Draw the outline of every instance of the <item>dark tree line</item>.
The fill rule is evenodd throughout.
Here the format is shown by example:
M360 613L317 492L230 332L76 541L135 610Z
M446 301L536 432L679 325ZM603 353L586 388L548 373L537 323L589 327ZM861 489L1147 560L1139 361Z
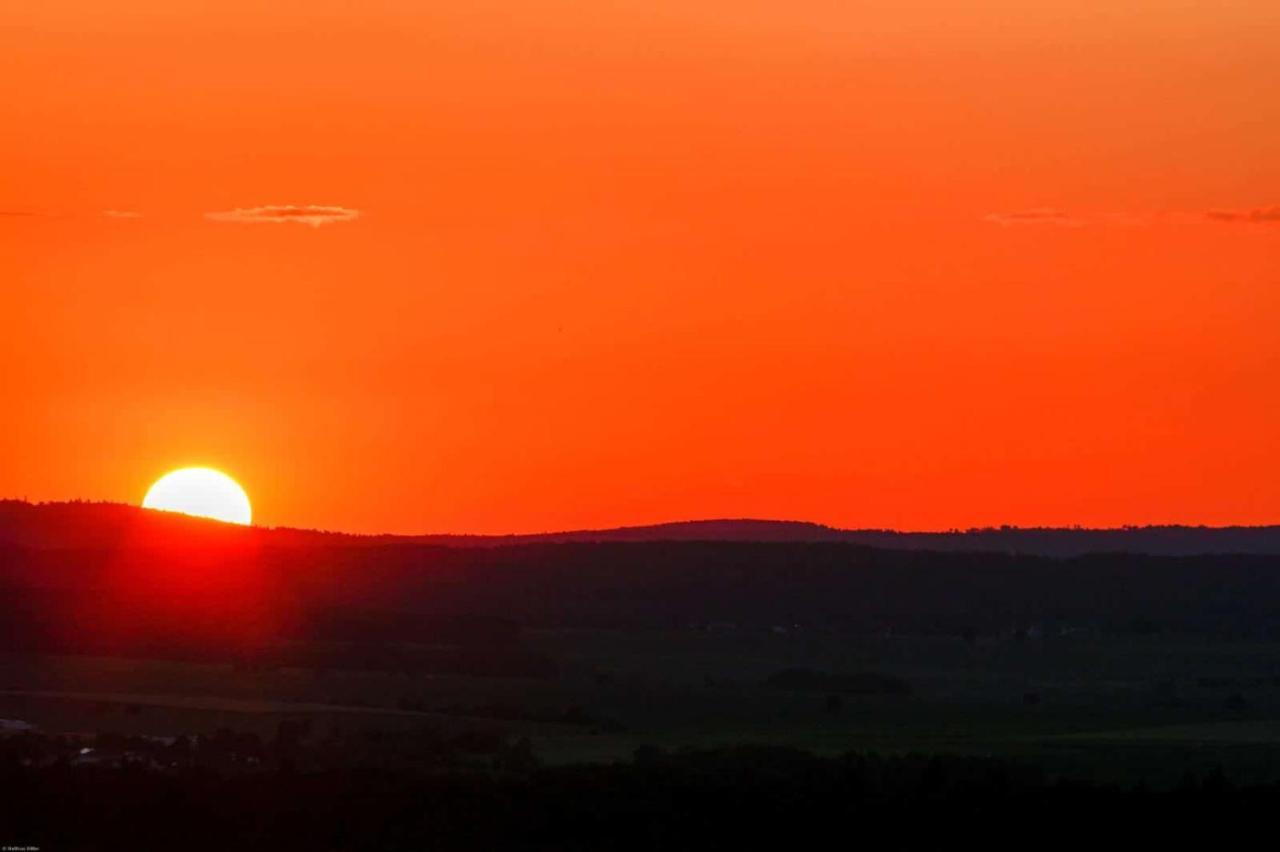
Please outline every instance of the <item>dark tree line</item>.
M672 754L643 748L630 763L488 772L429 772L368 768L227 774L201 768L166 773L143 767L27 767L0 758L0 826L6 844L63 850L162 849L211 850L464 850L468 849L629 850L846 848L937 849L1221 848L1270 825L1280 788L1234 788L1220 776L1188 777L1178 788L1159 792L1058 782L1012 764L976 758L854 755L829 760L777 747L742 747Z

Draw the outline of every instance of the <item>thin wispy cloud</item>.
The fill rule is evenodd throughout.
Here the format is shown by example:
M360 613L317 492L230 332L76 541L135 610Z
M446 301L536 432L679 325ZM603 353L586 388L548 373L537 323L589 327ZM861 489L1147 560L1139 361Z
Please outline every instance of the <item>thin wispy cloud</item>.
M251 208L237 208L233 210L205 213L206 218L214 221L251 224L262 223L297 223L317 227L329 224L352 221L362 216L361 211L337 206L311 205L267 205Z
M1107 227L1130 228L1169 225L1201 225L1208 221L1241 222L1280 222L1280 207L1264 208L1245 211L1216 210L1208 213L1160 210L1138 211L1065 211L1055 208L1041 207L1005 212L988 213L982 217L984 221L1006 227L1062 227L1066 228Z
M1032 226L1081 227L1090 223L1086 219L1051 208L1031 208L1023 210L989 213L983 217L984 221L990 222L1005 227Z
M1230 210L1218 209L1208 211L1205 215L1210 220L1223 223L1270 224L1280 224L1280 205L1244 210Z
M142 218L142 214L134 211L109 209L96 212L82 211L47 211L6 209L0 211L0 217L34 218L66 220L82 220L88 218L100 217L114 219L137 219Z

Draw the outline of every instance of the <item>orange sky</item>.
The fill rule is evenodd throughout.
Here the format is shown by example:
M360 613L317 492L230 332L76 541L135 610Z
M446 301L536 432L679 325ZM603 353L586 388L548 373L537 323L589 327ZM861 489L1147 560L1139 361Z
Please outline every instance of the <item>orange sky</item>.
M139 501L153 478L184 463L216 465L245 484L260 523L370 531L531 531L720 516L805 518L845 526L919 529L992 524L1280 523L1280 220L1280 3L1153 0L884 0L833 2L483 0L465 3L130 0L29 0L0 10L0 496ZM325 225L286 220L289 205L334 207Z

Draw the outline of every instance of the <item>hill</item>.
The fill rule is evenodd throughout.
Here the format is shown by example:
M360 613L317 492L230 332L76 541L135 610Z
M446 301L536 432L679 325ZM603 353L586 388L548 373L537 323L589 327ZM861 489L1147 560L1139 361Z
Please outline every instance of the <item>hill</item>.
M255 653L283 642L338 643L347 648L395 643L463 649L452 656L427 655L430 665L537 671L542 664L519 653L519 632L530 629L630 628L645 629L726 625L967 636L1063 631L1178 632L1212 635L1270 635L1280 603L1280 557L1263 553L1210 553L1180 556L1112 552L1062 558L993 547L1019 532L1028 543L1118 541L1132 546L1147 541L1203 549L1236 547L1238 531L1209 530L1200 538L1138 530L1089 540L1087 531L995 531L948 538L913 536L870 538L809 525L729 521L554 536L483 539L484 546L458 546L454 538L369 537L230 526L116 506L7 504L0 509L0 617L7 648L183 655ZM869 547L861 541L960 544L952 550ZM383 650L350 654L378 665L409 665ZM1267 531L1253 531L1265 546Z
M911 532L841 529L809 522L748 519L711 519L619 528L502 536L435 535L388 537L394 539L451 546L498 546L523 543L701 541L746 542L839 542L877 548L953 552L1003 552L1066 558L1094 553L1129 553L1154 555L1245 554L1280 554L1280 526L1218 527L1168 525L1106 529L1068 528L1020 528L1012 527L934 532Z
M1166 525L1109 529L1009 527L932 532L840 529L809 522L748 519L711 519L605 529L509 535L430 534L422 535L361 535L282 528L241 528L172 514L152 512L124 504L73 502L35 504L5 499L0 502L0 541L32 548L112 547L128 542L161 547L189 543L195 536L214 541L242 539L279 546L371 546L415 544L460 548L499 547L526 544L633 542L750 542L797 543L836 542L887 549L956 552L992 552L1068 558L1094 553L1128 553L1170 556L1213 554L1280 554L1280 526L1218 527Z

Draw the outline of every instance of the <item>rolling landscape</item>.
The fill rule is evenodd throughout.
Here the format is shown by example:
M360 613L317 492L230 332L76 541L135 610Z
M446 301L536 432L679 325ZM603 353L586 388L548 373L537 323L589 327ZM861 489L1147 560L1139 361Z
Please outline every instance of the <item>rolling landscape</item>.
M1280 17L1277 0L465 0L9 0L0 9L0 852L807 852L811 850L1230 850L1266 844L1280 806Z
M0 504L3 602L0 716L30 728L5 740L11 752L24 738L43 766L64 742L90 743L71 763L141 764L163 774L203 761L236 774L265 769L288 741L289 765L313 771L355 766L394 772L546 772L656 760L733 760L720 750L767 748L810 761L855 754L1002 761L1064 783L1176 790L1190 779L1222 776L1242 785L1280 785L1280 565L1275 528L985 531L939 535L946 548L882 546L893 534L846 532L810 525L728 521L502 539L350 536L242 527L112 504ZM176 742L204 744L175 757ZM983 549L993 539L1020 548Z

